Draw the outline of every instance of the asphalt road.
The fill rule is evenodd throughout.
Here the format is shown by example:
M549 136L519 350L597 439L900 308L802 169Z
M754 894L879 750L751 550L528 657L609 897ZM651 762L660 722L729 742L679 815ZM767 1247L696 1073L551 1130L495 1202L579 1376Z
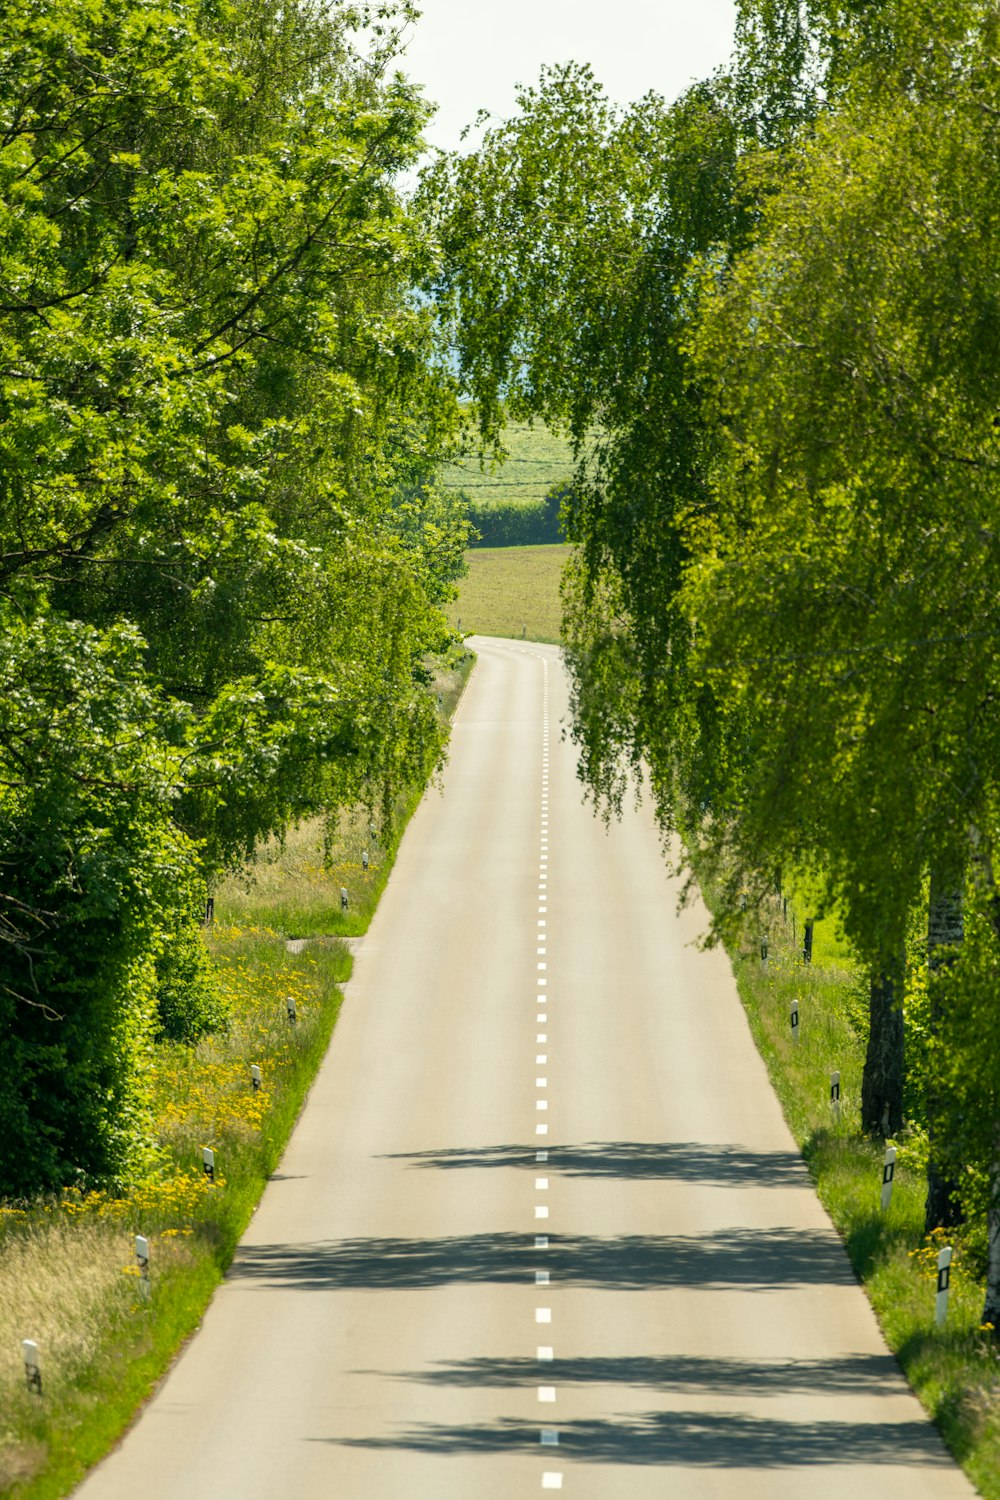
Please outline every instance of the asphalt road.
M750 1038L725 956L693 946L706 921L697 905L680 913L648 811L631 812L608 831L582 803L572 746L560 736L567 711L566 681L553 648L479 640L479 662L458 714L443 792L430 791L412 822L376 919L362 946L333 1044L293 1138L202 1328L122 1445L77 1491L86 1500L432 1500L509 1500L550 1488L592 1500L862 1496L886 1500L941 1500L973 1494L902 1380L795 1149Z

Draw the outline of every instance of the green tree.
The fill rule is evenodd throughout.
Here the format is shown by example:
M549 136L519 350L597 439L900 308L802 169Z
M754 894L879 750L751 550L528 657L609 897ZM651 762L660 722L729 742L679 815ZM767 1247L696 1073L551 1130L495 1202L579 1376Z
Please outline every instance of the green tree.
M415 89L389 70L408 5L328 6L308 0L173 0L159 8L121 0L15 0L0 14L0 602L12 642L38 632L38 680L28 650L17 659L36 725L59 721L76 693L67 642L78 643L82 676L113 659L123 662L112 744L104 749L100 725L117 679L98 674L87 689L95 718L73 718L71 772L24 761L0 805L0 839L21 850L33 817L53 831L53 870L20 875L3 897L10 1027L32 1039L12 1055L30 1093L12 1142L60 1091L29 1060L46 1049L71 1071L84 1053L93 1062L74 1077L94 1115L52 1118L51 1149L0 1180L18 1190L81 1170L106 1177L127 1170L123 1139L135 1136L141 1052L156 1024L195 1033L212 1015L211 998L190 953L196 885L296 816L380 797L427 774L442 755L443 735L428 686L427 660L450 639L442 608L460 563L465 523L412 478L429 474L457 419L451 376L434 357L432 316L412 290L433 265L434 244L394 184L416 157L426 110ZM92 965L73 970L60 944L79 920ZM110 864L70 853L91 840L119 848ZM172 868L184 871L174 898L160 892ZM129 892L151 891L148 922ZM368 22L375 42L359 53L359 27ZM87 759L107 770L88 782Z

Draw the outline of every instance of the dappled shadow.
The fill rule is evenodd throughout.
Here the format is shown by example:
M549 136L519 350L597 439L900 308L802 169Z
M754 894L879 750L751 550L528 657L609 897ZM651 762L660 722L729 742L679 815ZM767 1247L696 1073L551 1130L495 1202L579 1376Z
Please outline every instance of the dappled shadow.
M546 1376L562 1388L573 1384L625 1385L692 1394L772 1396L796 1393L850 1394L874 1398L901 1394L904 1388L897 1363L889 1354L848 1356L834 1360L761 1361L690 1356L629 1356L556 1359L546 1363ZM475 1358L409 1372L360 1370L355 1373L431 1385L485 1388L532 1387L540 1378L537 1358Z
M928 1421L855 1422L783 1420L730 1412L654 1412L612 1420L559 1423L559 1455L574 1462L675 1465L697 1468L777 1468L846 1465L909 1464L943 1466L953 1463ZM451 1426L427 1424L394 1435L351 1439L317 1439L346 1446L373 1449L405 1449L430 1455L483 1454L515 1450L538 1453L538 1424L504 1421L490 1424Z
M549 1147L549 1171L570 1176L694 1181L739 1187L809 1186L809 1178L798 1152L774 1151L755 1151L734 1145L691 1142L662 1143L615 1141ZM473 1149L449 1149L411 1153L395 1153L392 1159L404 1160L422 1168L455 1169L509 1167L536 1167L535 1146L510 1145Z
M458 1283L508 1283L525 1281L543 1254L545 1264L562 1285L629 1290L672 1287L769 1289L797 1285L854 1285L849 1265L838 1238L829 1230L783 1228L754 1229L734 1228L692 1237L640 1235L616 1237L550 1236L548 1250L537 1252L529 1235L495 1234L433 1238L361 1238L312 1244L278 1244L241 1247L229 1273L230 1278L306 1290L331 1290L340 1288L419 1289Z

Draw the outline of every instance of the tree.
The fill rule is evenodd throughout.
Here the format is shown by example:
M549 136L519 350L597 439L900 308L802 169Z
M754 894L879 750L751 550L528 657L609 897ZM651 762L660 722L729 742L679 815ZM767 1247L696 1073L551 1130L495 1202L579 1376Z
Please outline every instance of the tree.
M143 1039L169 1014L196 1031L212 1006L192 1002L201 983L190 959L196 876L200 883L300 815L379 797L428 774L444 750L426 664L450 639L442 608L461 561L463 520L411 482L445 446L457 417L451 376L434 357L431 316L412 290L433 264L434 244L395 188L397 174L416 159L426 110L414 88L388 71L409 6L176 0L159 9L125 0L13 0L0 17L0 629L38 641L39 678L26 651L17 666L39 726L80 694L67 659L76 641L95 721L75 716L69 771L24 761L0 802L0 847L34 848L26 828L44 802L54 833L53 865L11 887L4 899L9 1025L26 1040L16 1063L28 1081L38 1047L75 1065L86 1036L103 1059L76 1080L98 1098L107 1067L106 1115L52 1117L51 1152L25 1168L48 1186L75 1168L103 1176L126 1170L126 1155L101 1143L131 1132ZM109 961L75 980L59 946L84 912L94 955L104 946ZM51 1068L30 1098L33 1120L57 1093ZM114 868L71 851L118 840ZM55 975L62 999L37 998L32 976ZM104 748L100 725L119 689L111 746ZM134 915L130 892L151 892L149 923ZM157 892L176 866L185 870L176 898ZM358 27L373 22L374 50L358 52ZM105 772L87 781L90 754ZM21 1192L30 1178L0 1177Z

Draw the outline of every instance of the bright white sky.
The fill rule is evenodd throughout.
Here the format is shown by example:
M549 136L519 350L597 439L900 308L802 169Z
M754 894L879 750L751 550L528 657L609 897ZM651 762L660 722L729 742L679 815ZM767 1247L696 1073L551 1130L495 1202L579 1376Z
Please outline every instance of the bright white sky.
M460 147L459 133L483 107L501 119L513 112L515 83L535 84L542 65L570 61L589 63L612 99L623 105L654 89L670 102L690 83L729 61L735 21L735 0L422 0L423 14L414 31L401 66L413 81L424 85L427 98L439 104L439 112L424 134L431 144L451 150Z

